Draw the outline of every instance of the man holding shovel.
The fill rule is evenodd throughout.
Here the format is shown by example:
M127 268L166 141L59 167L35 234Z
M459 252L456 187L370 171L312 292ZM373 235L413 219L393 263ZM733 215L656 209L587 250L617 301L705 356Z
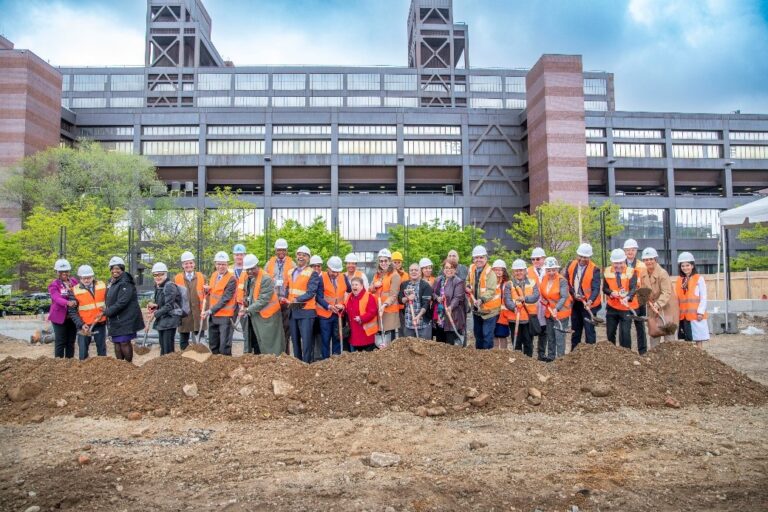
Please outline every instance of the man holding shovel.
M288 304L290 315L290 329L293 346L293 356L307 363L311 363L313 359L314 344L313 329L314 321L317 316L316 309L316 298L320 291L321 282L320 275L312 269L309 263L311 252L307 246L300 246L296 252L296 267L292 270L290 280L288 284L288 297L281 299L281 303Z
M473 262L469 269L468 280L466 291L473 313L473 327L476 349L492 349L495 326L500 313L502 300L497 277L488 264L488 253L484 246L476 246L471 253Z
M282 325L282 315L279 301L275 288L273 279L264 271L258 267L259 260L254 254L248 254L244 257L243 268L248 276L244 289L243 306L246 312L246 319L244 333L244 353L254 353L280 355L284 350L285 340Z
M77 306L68 309L68 315L78 329L77 339L79 350L79 359L84 360L88 358L89 346L92 339L95 343L98 356L106 356L106 318L103 313L105 304L107 286L105 282L96 280L91 266L83 265L78 268L79 283L72 287L73 296L77 302Z
M181 319L181 323L178 329L180 348L183 351L188 347L190 338L193 333L196 334L201 331L201 313L203 309L205 278L203 274L195 270L195 257L191 252L187 251L182 253L180 260L183 272L178 273L174 279L176 285L187 289L191 310L189 315ZM199 339L193 339L193 342L201 343Z
M229 257L226 252L221 251L215 254L214 261L216 270L212 274L208 284L204 288L208 296L207 309L201 314L201 323L209 317L209 341L210 349L213 354L232 355L231 346L232 339L233 321L236 305L237 280L229 269Z
M546 309L547 355L547 361L553 361L565 354L565 338L568 330L573 301L571 296L568 292L568 284L565 278L559 273L561 268L555 257L547 257L544 266L546 273L540 285L540 300Z
M637 241L631 238L624 242L623 247L626 257L626 263L628 268L635 271L639 285L646 270L645 264L636 256L639 248ZM645 328L645 322L642 320L634 319L633 321L635 328L637 339L638 354L643 355L647 350L647 344ZM638 317L646 318L646 305L641 301L636 311Z
M638 279L636 272L628 267L626 263L626 257L623 249L617 248L612 251L610 257L611 265L605 269L604 276L603 290L607 298L606 319L608 340L612 343L616 344L616 333L619 329L619 342L621 347L631 349L631 330L632 318L630 314L638 308L639 304L636 296Z
M351 291L351 284L343 273L342 259L337 256L331 256L327 262L327 270L321 274L323 293L317 297L317 304L316 311L318 316L321 339L321 358L326 359L332 355L340 355L342 350L342 335L340 328L342 315L346 298Z
M571 351L581 342L582 332L586 333L586 344L596 344L596 338L595 324L603 321L596 316L601 307L601 271L591 260L593 249L589 243L581 243L577 249L577 257L566 268L565 277L568 283L570 294L574 301L571 317L571 322L573 331L571 345Z

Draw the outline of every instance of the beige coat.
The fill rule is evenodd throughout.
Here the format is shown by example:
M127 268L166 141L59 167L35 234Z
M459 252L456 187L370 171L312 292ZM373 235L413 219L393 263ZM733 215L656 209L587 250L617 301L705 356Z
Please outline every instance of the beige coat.
M679 316L678 302L676 298L671 278L667 272L658 263L651 274L646 271L642 272L640 278L640 287L646 287L652 290L649 301L656 304L667 323L673 323L677 325ZM649 316L655 313L649 306L646 311Z

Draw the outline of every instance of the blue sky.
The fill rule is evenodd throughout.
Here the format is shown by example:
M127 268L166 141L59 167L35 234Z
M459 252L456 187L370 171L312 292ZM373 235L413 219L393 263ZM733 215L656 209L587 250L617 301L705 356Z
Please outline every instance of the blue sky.
M583 54L585 70L603 70L615 73L617 109L624 110L726 113L738 109L745 113L768 113L768 0L454 0L455 20L469 23L471 66L480 67L530 68L542 53ZM407 17L409 0L203 0L213 20L213 40L222 55L240 65L252 64L407 65ZM143 0L0 0L0 31L20 48L28 48L55 65L142 65L146 4Z

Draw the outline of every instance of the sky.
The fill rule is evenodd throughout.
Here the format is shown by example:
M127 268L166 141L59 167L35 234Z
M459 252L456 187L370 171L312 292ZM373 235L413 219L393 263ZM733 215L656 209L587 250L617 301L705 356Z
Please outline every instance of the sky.
M473 68L531 68L542 53L582 54L584 69L614 72L617 110L724 113L768 113L768 0L454 0L454 19L469 24L469 59ZM203 0L212 20L212 39L220 54L238 65L407 65L407 14L410 0ZM30 49L55 66L143 65L146 12L145 0L0 0L0 32L20 48Z

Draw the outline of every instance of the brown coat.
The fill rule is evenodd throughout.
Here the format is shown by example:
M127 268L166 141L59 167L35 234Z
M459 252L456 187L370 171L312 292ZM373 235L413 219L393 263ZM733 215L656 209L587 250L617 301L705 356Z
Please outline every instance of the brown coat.
M649 274L647 271L642 272L640 278L640 287L646 287L652 290L649 301L655 303L659 308L667 323L678 323L678 302L676 299L672 282L668 273L657 263L653 272ZM655 313L649 306L646 311L649 316Z
M201 304L197 292L197 272L191 281L184 280L190 302L191 310L190 314L186 317L182 318L178 331L182 333L198 332L200 328Z

